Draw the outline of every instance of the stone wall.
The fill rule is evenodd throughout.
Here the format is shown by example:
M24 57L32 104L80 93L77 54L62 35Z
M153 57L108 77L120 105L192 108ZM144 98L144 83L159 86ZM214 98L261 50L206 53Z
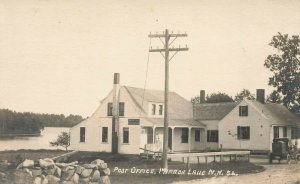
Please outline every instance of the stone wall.
M27 159L23 162L17 167L17 173L23 173L19 175L22 176L26 175L31 180L33 184L110 184L110 178L109 180L110 170L107 166L107 162L106 164L103 160L98 159L93 161L89 164L83 164L79 165L77 161L69 163L56 163L51 159L47 158L45 159L40 159L39 161L27 160Z

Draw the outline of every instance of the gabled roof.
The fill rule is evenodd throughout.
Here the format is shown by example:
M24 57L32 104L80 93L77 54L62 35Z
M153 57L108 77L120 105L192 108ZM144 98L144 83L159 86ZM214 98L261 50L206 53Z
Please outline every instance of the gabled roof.
M291 112L284 106L280 104L271 103L267 103L263 104L259 102L255 101L251 101L250 103L251 103L257 107L261 112L262 114L266 116L267 120L268 118L272 124L289 125L300 125L300 119Z
M222 103L210 103L198 104L194 104L193 108L194 118L194 119L199 120L220 120L222 119L237 106L238 103L234 102L224 102Z
M152 90L133 87L125 86L121 86L121 88L125 89L130 96L137 107L142 109L143 113L144 113L148 112L149 108L148 103L154 102L155 103L164 103L164 91L158 90ZM169 92L169 115L170 119L191 119L193 118L193 114L192 103L182 97L181 96L174 92Z

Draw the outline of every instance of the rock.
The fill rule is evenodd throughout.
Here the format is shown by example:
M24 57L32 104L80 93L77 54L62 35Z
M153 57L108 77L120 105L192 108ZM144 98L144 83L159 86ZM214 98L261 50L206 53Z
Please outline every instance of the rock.
M92 173L91 181L94 182L99 182L100 180L100 172L98 170L94 170L93 175Z
M92 160L91 164L100 165L102 163L106 163L104 161L100 159L97 159L93 161Z
M47 175L54 175L56 170L56 168L54 167L52 168L50 168L44 169L44 173Z
M53 168L55 164L53 160L48 158L44 158L46 159L40 159L39 162L40 167L45 169L49 168Z
M30 168L34 166L34 161L32 160L25 159L22 163L17 166L17 169L24 168Z
M40 176L42 172L41 169L42 168L37 167L33 167L35 168L31 169L33 177Z
M79 184L79 175L75 173L72 178L71 180L73 183L74 184Z
M90 178L79 178L79 183L82 184L89 184L90 182Z
M33 184L41 184L42 182L42 181L41 177L35 177L35 180L34 178Z
M80 175L85 168L81 166L77 165L79 166L76 166L75 173L79 174Z
M23 171L29 175L29 176L33 177L32 171L27 168L23 168Z
M73 182L71 181L66 181L62 182L62 184L73 184Z
M47 179L49 184L57 184L58 182L59 180L60 182L60 178L57 177L53 175L50 175L46 176L46 178Z
M94 169L84 169L81 174L82 177L86 178L90 176L93 170Z
M42 180L41 184L49 184L49 182L47 178L46 178L42 179Z
M97 168L99 167L95 164L84 164L81 166L87 169L92 169Z
M103 170L102 170L105 176L109 176L110 174L110 170L111 169L107 168Z
M62 169L61 179L66 180L70 180L74 174L75 172L75 168L70 166L66 166L68 167Z
M60 178L61 176L61 169L59 167L55 166L55 170L54 174L55 176Z
M104 184L110 184L110 180L108 176L102 176L101 178L101 182L99 183Z
M73 161L75 162L67 163L56 163L56 166L61 167L72 166L76 166L74 165L78 164L78 161Z
M0 178L5 178L6 176L6 174L2 172L0 172Z
M98 169L106 169L107 167L107 163L100 163L102 164L98 165Z

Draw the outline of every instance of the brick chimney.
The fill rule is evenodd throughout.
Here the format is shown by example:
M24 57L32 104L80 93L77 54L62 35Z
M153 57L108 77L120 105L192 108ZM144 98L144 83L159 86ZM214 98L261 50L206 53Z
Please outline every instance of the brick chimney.
M201 105L203 103L205 103L205 90L200 90L200 101Z
M265 102L265 90L263 89L257 89L256 92L256 100L261 103L264 104Z
M119 140L118 142L119 126L119 102L120 82L120 74L118 73L114 73L113 86L113 103L112 116L113 114L112 121L112 143L111 145L112 153L118 153L118 148Z

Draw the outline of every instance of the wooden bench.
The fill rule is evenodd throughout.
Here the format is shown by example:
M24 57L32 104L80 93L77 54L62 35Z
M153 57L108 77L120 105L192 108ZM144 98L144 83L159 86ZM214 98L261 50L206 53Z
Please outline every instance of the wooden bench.
M142 148L139 149L144 151L144 153L140 153L141 158L142 157L146 157L148 161L149 158L151 158L158 160L161 159L162 153L162 152L157 151L149 150Z

